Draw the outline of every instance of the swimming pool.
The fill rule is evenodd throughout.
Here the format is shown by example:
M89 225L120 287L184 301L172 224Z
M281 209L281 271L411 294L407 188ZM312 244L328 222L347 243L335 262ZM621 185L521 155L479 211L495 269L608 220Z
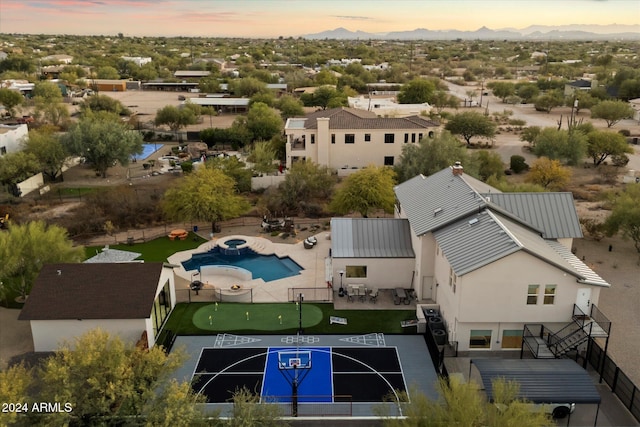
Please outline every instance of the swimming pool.
M261 255L248 248L238 251L241 253L224 254L218 246L207 252L203 253L193 254L189 260L181 262L185 270L200 270L201 266L216 265L228 265L242 268L251 272L254 279L261 278L267 282L297 275L304 269L289 257L280 258L275 255Z
M143 150L142 154L137 154L132 156L131 159L139 160L143 160L150 156L152 154L163 146L161 144L142 144Z

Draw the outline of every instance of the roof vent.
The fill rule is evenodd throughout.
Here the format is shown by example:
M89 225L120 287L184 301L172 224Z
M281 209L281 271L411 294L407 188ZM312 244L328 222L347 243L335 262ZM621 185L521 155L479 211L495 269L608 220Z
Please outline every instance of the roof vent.
M437 207L439 208L434 209L433 213L434 215L434 217L438 214L442 212L442 207Z
M470 220L469 219L468 223L470 226L476 224L479 220L478 218L474 218Z
M57 270L57 275L61 276L60 275L62 274L62 271L61 270Z

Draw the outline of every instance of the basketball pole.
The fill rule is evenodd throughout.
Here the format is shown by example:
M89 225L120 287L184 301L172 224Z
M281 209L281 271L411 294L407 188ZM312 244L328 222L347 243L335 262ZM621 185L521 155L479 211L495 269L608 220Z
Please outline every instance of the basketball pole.
M292 384L292 416L297 418L298 414L298 380L297 365L293 365L294 374Z

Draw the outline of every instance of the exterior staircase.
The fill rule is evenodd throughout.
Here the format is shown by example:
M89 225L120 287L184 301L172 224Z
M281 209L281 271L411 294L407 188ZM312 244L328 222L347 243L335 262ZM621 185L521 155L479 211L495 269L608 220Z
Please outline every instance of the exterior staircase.
M577 349L581 345L594 338L604 338L608 340L611 328L611 322L599 310L595 305L591 305L591 312L588 316L575 304L571 321L560 330L554 331L542 324L525 324L523 332L523 342L521 352L521 357L526 346L535 358L563 358L570 352Z

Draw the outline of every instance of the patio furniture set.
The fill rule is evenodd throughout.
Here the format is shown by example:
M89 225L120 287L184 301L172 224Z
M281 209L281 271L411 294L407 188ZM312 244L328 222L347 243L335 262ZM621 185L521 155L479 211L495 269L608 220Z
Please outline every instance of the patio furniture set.
M366 302L368 298L368 300L373 303L377 302L379 292L376 288L376 290L367 289L364 284L348 284L347 287L347 300L351 302L355 301L356 299L362 302Z

